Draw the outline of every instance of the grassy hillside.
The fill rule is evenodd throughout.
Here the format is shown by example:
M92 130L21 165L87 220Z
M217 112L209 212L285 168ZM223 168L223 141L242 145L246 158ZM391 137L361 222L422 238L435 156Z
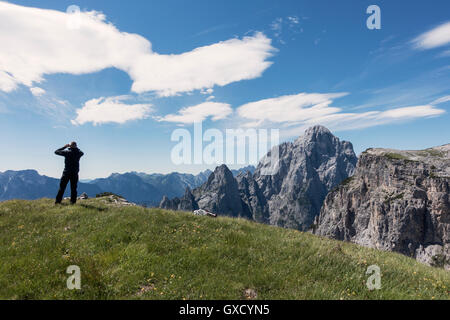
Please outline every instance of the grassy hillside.
M109 204L104 198L88 200L74 206L67 205L55 207L50 199L34 201L12 201L0 203L0 299L244 299L245 289L256 290L259 299L450 299L450 272L421 265L414 260L398 254L378 251L294 231L254 223L240 219L200 217L191 214L136 207L119 207ZM382 290L367 290L365 271L371 263L380 266L382 273ZM66 268L73 264L81 267L82 290L66 290Z

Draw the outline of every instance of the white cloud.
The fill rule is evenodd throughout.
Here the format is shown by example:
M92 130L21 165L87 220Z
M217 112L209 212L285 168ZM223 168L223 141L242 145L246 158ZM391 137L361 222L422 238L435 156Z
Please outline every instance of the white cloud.
M346 95L346 93L334 93L330 94L310 93L301 93L296 95L283 96L249 103L239 107L237 110L238 115L249 121L243 125L248 127L269 126L278 126L284 129L284 136L293 136L301 134L304 129L312 125L319 124L324 125L334 130L346 130L359 129L384 124L435 116L445 113L445 110L435 108L433 105L426 105L395 108L383 111L374 111L358 113L343 112L342 108L332 107L333 100Z
M107 123L117 123L122 124L128 121L137 120L148 118L149 114L151 111L151 104L127 104L123 101L130 99L128 96L120 96L118 97L100 98L87 101L81 109L76 110L77 115L76 119L71 121L75 125L82 125L86 123L91 122L95 125Z
M0 70L0 90L2 91L9 92L13 90L17 87L17 82L11 75L4 71Z
M202 89L200 93L206 95L210 95L215 91L211 88L207 88L209 89Z
M448 95L437 99L430 103L432 105L434 105L444 103L450 101L450 95Z
M168 96L191 91L211 88L216 85L223 86L233 82L259 77L272 63L267 60L275 50L271 45L271 40L261 33L239 39L233 39L198 48L181 54L163 55L153 52L149 41L140 35L122 32L106 20L103 14L96 12L81 12L77 17L80 21L80 28L69 28L69 23L74 16L64 12L20 6L0 1L0 90L8 92L14 90L20 84L30 87L42 81L45 75L57 73L82 74L97 72L106 68L113 67L127 72L133 81L132 90L138 93L154 91L161 96Z
M413 40L415 47L421 49L429 49L438 47L446 45L450 43L450 21L438 26L429 31L422 34Z
M205 102L198 105L186 107L182 109L176 114L170 114L163 117L156 118L159 121L172 122L177 123L181 123L185 124L204 121L206 118L210 117L214 121L220 120L225 118L233 112L231 106L225 103L211 102Z
M45 90L39 87L31 87L30 90L33 95L37 97L44 95L46 92Z
M313 118L340 111L341 109L329 107L333 98L338 98L346 95L346 93L323 94L311 93L302 93L295 95L290 95L267 99L249 103L241 106L237 109L238 115L244 118L254 120L253 123L263 123L265 120L278 123L304 121Z

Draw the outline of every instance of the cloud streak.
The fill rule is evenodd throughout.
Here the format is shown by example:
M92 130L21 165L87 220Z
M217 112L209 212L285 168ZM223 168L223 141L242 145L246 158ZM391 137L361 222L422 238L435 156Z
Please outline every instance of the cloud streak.
M170 114L163 117L155 118L161 122L169 122L187 124L204 121L205 119L210 118L214 121L220 120L224 119L232 113L233 111L230 105L225 103L211 102L206 102L193 106L186 107L182 109L176 114Z
M207 89L216 86L224 86L233 82L257 78L272 64L268 59L275 50L271 45L271 40L261 33L239 39L232 39L197 48L191 51L180 54L164 55L153 52L150 41L140 35L123 32L107 21L104 15L96 11L78 13L76 17L79 28L75 28L69 24L75 17L71 14L59 11L25 7L0 1L0 90L7 92L13 91L20 85L31 87L44 80L45 75L60 73L67 73L76 75L96 72L111 67L127 72L133 81L132 90L137 93L155 92L160 96L171 96L195 90Z
M388 109L383 111L373 111L357 113L353 112L345 112L340 108L331 106L333 100L345 96L347 93L299 93L301 94L284 96L252 102L241 106L237 109L237 114L248 121L243 125L248 127L271 126L278 126L282 128L285 136L295 136L300 134L308 127L317 124L324 125L334 130L347 130L360 129L385 124L405 121L442 115L446 110L436 108L432 104Z
M430 49L439 47L450 44L450 21L447 22L442 24L420 35L413 40L413 45L418 49Z

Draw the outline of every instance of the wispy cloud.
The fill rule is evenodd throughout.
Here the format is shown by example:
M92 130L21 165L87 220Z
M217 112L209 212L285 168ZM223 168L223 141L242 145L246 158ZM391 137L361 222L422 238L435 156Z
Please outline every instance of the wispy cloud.
M206 102L193 106L185 107L175 114L170 114L163 117L155 117L158 121L178 123L185 124L204 121L205 119L210 118L214 121L224 119L233 112L233 111L230 105L225 103L211 102Z
M201 36L214 32L221 30L227 29L230 28L235 27L239 24L221 24L223 25L219 25L208 28L197 33L192 36L192 37L196 37Z
M450 50L446 50L442 52L437 56L440 57L450 57Z
M300 134L307 127L317 124L325 125L335 130L347 130L358 129L385 124L435 116L445 113L445 110L435 108L432 104L427 105L411 106L399 108L391 108L383 111L379 110L359 113L351 112L346 112L340 108L332 106L333 100L345 96L347 93L329 93L325 94L317 93L299 93L301 94L284 96L252 102L241 106L237 109L237 114L248 121L244 125L252 127L263 126L278 126L283 128L284 136L294 136Z
M413 40L413 43L416 49L430 49L450 44L450 20L420 35Z
M293 15L295 16L278 17L272 21L269 28L273 31L273 35L280 43L285 44L286 42L286 35L293 39L292 37L296 34L303 32L303 28L300 25L300 17Z
M152 51L150 41L139 35L120 31L112 24L106 21L105 15L97 12L81 12L78 17L80 29L69 28L68 23L74 17L64 12L25 7L0 1L0 38L2 42L0 53L0 90L10 92L20 85L31 87L43 80L46 74L67 73L76 75L97 72L104 69L113 67L127 72L133 81L132 90L137 93L154 92L161 96L172 96L180 93L226 85L235 82L259 77L272 63L268 60L275 50L271 45L271 40L261 33L239 39L232 39L197 48L191 51L175 55L162 55Z
M300 20L297 16L288 16L287 18L290 24L293 25L299 24Z
M283 18L279 17L272 22L270 26L272 31L274 31L275 37L279 37L281 34L283 26Z
M443 103L450 101L450 95L448 95L437 99L430 103L431 105L435 105Z
M301 94L283 96L275 98L266 99L245 104L241 106L237 109L238 115L246 119L251 119L255 123L262 123L268 121L275 123L285 123L303 121L313 118L323 116L327 114L339 112L341 109L329 107L334 98L338 98L346 95L346 93L322 94L318 93L299 93Z
M117 123L122 124L129 121L138 120L148 118L152 110L152 104L129 104L124 103L132 97L128 96L119 96L117 97L109 97L107 98L103 97L87 101L81 109L76 110L77 118L71 121L73 125L82 125L90 122L96 125L108 123Z

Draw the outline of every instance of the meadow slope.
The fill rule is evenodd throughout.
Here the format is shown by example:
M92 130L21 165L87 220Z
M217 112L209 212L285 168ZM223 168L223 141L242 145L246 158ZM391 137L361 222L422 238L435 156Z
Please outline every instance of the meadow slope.
M51 199L31 201L14 200L0 203L0 299L246 299L245 289L256 290L258 299L450 299L450 272L426 266L400 254L380 251L316 236L306 233L256 223L240 219L200 217L186 213L136 207L121 207L108 202L108 198L88 199L74 206L54 206ZM380 290L369 291L366 286L366 269L373 264L379 265L382 273ZM82 289L70 291L66 287L68 265L78 265L81 269Z

